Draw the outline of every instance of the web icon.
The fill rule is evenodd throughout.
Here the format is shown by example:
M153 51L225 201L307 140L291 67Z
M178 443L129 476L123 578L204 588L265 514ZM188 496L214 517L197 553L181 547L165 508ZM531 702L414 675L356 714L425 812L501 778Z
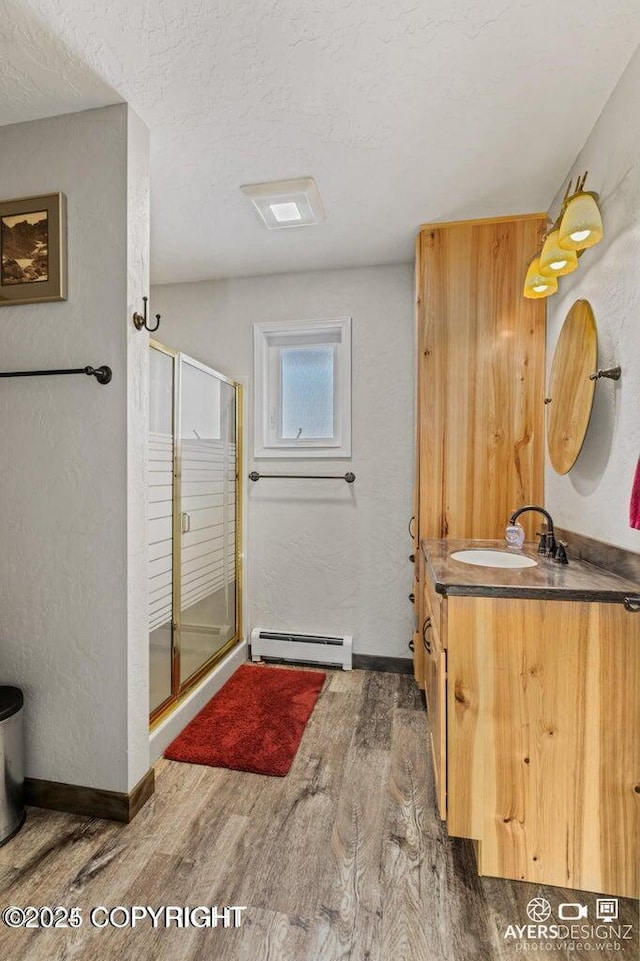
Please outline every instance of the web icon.
M596 915L598 920L605 921L612 921L618 918L618 898L602 898L596 900Z

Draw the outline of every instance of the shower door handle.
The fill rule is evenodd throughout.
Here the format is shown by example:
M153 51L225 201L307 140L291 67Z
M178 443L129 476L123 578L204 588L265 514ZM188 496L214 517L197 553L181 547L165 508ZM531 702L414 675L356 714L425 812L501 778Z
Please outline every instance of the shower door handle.
M181 533L185 534L191 531L191 518L189 512L181 512Z

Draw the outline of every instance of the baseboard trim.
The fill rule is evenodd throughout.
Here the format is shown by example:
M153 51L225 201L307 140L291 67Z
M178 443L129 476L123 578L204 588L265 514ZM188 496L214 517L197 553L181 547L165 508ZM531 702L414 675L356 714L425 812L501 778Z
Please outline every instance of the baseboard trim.
M373 655L359 654L353 653L352 663L353 669L390 673L413 674L413 660L409 658L389 657Z
M122 822L129 824L155 791L155 770L151 768L130 792L117 792L33 778L25 778L24 791L26 805Z

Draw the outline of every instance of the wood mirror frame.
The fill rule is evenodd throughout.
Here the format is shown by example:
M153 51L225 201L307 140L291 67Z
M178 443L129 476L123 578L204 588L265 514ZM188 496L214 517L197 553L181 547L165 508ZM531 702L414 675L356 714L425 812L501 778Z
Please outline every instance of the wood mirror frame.
M552 467L559 474L567 474L574 465L582 447L589 423L596 380L589 379L597 366L597 329L594 315L588 300L577 300L569 310L558 339L553 358L548 394L545 402L547 406L547 446Z

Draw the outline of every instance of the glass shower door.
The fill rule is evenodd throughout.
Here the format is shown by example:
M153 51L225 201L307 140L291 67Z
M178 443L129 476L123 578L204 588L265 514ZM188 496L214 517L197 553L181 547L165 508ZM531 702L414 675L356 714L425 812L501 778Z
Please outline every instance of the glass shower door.
M236 522L237 478L236 415L236 387L209 368L181 354L179 358L179 404L177 442L179 485L180 574L179 579L179 676L180 689L193 682L205 671L210 661L238 637L238 615L236 572Z
M149 551L149 704L151 725L157 724L241 637L239 569L240 564L239 491L240 386L193 359L155 343L150 344L148 481Z
M149 523L149 673L150 714L155 712L172 697L173 631L173 574L174 426L174 355L153 346L150 351L149 388L148 501Z

